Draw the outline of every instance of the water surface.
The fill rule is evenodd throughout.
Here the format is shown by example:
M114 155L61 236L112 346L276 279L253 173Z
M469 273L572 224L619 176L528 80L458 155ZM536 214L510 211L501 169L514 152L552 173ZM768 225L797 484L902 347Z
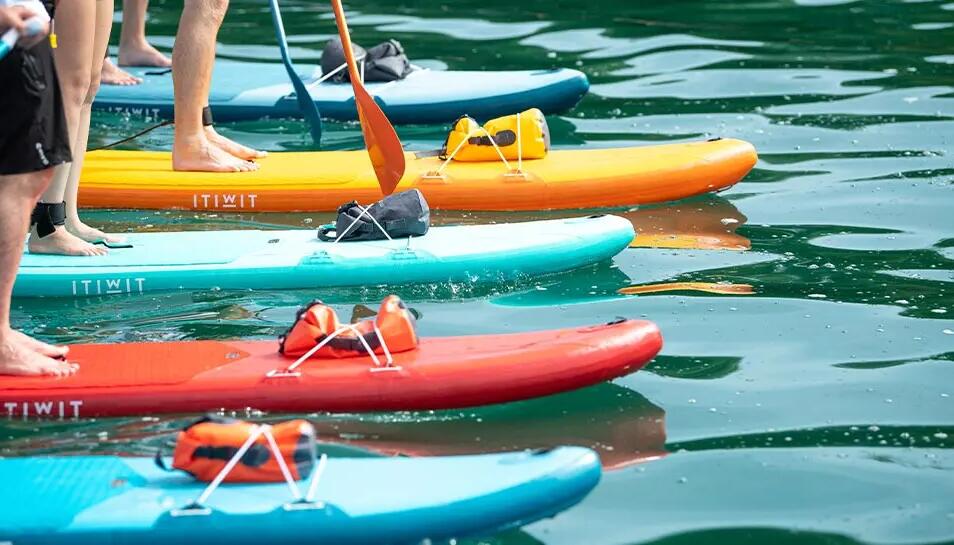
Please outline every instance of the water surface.
M628 146L725 136L753 141L761 160L748 179L720 196L628 212L645 236L701 235L712 249L630 248L611 262L568 274L508 284L414 286L395 290L420 312L423 335L494 333L598 323L622 316L651 318L661 326L667 343L661 355L643 372L579 392L497 407L419 414L313 415L333 453L446 454L574 443L596 448L609 469L600 485L580 506L552 519L481 541L496 544L937 543L954 543L954 219L954 26L954 3L939 1L774 0L717 2L501 1L389 2L367 0L348 3L355 41L368 46L390 37L401 39L412 58L456 69L580 68L592 79L592 91L575 111L549 119L556 147ZM291 292L198 292L66 301L16 301L15 323L51 341L102 342L275 336L284 330L300 304L321 296L347 317L356 303L374 305L389 289L324 290ZM105 420L75 424L0 423L0 454L153 453L190 417ZM204 215L162 212L93 212L87 218L116 230L312 226L328 215ZM262 3L235 0L220 37L222 57L278 62L268 15ZM315 62L333 30L329 8L324 3L283 1L295 60ZM225 134L272 151L313 149L302 121L268 120L222 125ZM620 296L621 287L690 282L750 286L741 293L671 291ZM144 127L144 121L103 114L94 117L93 145L112 141ZM180 7L174 2L153 2L149 27L158 44L169 49ZM413 149L431 149L443 142L446 126L401 126L400 137ZM352 149L362 146L358 126L328 123L325 149ZM438 214L442 222L479 222L545 217L549 214ZM138 141L146 149L167 149L172 133L164 128Z

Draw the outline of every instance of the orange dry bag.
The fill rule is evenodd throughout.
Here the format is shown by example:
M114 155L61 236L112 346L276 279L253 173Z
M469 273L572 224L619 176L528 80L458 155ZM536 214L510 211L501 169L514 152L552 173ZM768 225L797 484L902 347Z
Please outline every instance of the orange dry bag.
M418 341L415 318L398 296L390 295L384 299L375 318L361 321L353 326L357 331L339 323L337 315L332 308L318 301L313 302L298 312L296 321L286 334L280 338L280 353L289 357L300 357L323 341L327 343L310 356L317 358L343 358L360 356L369 354L364 343L376 354L385 354L382 340L389 353L405 352L416 348ZM337 332L331 340L327 339Z
M189 473L198 480L206 482L212 481L236 454L258 428L258 425L243 421L209 416L190 425L179 433L173 457L173 467ZM302 420L294 420L267 427L276 443L293 479L300 480L308 477L314 467L316 456L315 429L309 422ZM285 480L267 437L263 433L252 444L222 482L280 482Z

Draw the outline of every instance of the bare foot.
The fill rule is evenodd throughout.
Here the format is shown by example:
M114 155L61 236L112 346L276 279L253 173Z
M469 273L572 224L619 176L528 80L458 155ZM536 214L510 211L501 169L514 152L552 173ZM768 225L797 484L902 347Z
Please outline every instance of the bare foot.
M101 75L101 83L109 85L115 85L126 86L137 85L141 83L142 79L134 76L119 68L108 58L103 63Z
M125 238L117 235L109 234L89 226L81 222L75 223L67 221L66 226L67 231L82 240L92 243L105 242L111 244L121 244L126 242Z
M11 330L11 340L24 346L44 356L52 358L65 358L70 349L66 346L59 346L53 345L43 342L17 330Z
M4 335L0 341L0 375L39 376L39 375L66 376L75 373L78 369L78 365L45 356L12 339L10 335Z
M73 256L98 256L107 254L108 250L80 239L70 233L63 226L58 226L54 232L41 239L37 234L34 225L28 244L28 251L33 254L49 254Z
M176 140L173 147L172 161L174 171L235 172L246 172L258 170L259 166L254 162L243 160L210 143L206 137L203 135L198 137L183 137Z
M140 44L129 44L121 43L119 49L118 61L120 66L170 67L172 63L171 59L147 42L143 42Z
M240 159L250 161L256 159L265 157L267 152L252 149L237 143L217 133L211 126L206 126L205 131L209 142L215 145L224 151Z

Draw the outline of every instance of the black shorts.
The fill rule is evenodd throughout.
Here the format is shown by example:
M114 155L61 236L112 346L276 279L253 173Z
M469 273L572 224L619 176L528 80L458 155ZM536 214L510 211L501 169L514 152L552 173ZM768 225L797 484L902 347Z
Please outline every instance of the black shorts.
M43 170L71 160L68 129L66 124L59 85L55 69L49 40L45 39L31 49L15 48L0 61L0 156L0 175L19 174Z

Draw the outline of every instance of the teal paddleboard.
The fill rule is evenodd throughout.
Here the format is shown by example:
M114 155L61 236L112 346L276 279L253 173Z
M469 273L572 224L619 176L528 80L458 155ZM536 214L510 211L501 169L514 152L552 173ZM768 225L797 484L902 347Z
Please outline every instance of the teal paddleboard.
M152 459L96 456L0 459L0 542L21 545L79 545L282 544L416 544L426 539L443 539L486 534L549 517L579 502L598 483L601 471L596 453L580 447L562 447L550 450L487 455L422 458L329 458L311 505L293 504L286 483L221 485L202 506L207 510L185 510L207 486L182 472L167 472L157 467ZM306 479L297 484L304 495L310 484Z
M532 222L432 227L424 237L366 242L322 242L312 230L274 231L197 231L129 234L128 239L133 248L113 249L106 256L82 257L24 254L14 288L15 297L56 296L77 297L142 293L167 290L234 289L294 289L446 282L476 282L503 281L569 270L608 259L625 249L635 234L628 219L608 215Z
M450 123L465 113L482 121L536 107L547 113L557 113L573 107L589 89L589 82L583 73L570 69L510 71L459 71L418 69L400 81L365 84L392 123ZM278 63L244 62L217 58L214 69L209 102L216 120L243 120L267 117L301 117L293 87L283 65ZM103 85L95 97L94 108L145 118L171 118L173 110L173 88L171 71L167 69L123 67L143 80L142 84L130 86ZM321 76L319 67L303 67L301 76L322 116L329 119L350 121L357 119L351 83L316 82Z

